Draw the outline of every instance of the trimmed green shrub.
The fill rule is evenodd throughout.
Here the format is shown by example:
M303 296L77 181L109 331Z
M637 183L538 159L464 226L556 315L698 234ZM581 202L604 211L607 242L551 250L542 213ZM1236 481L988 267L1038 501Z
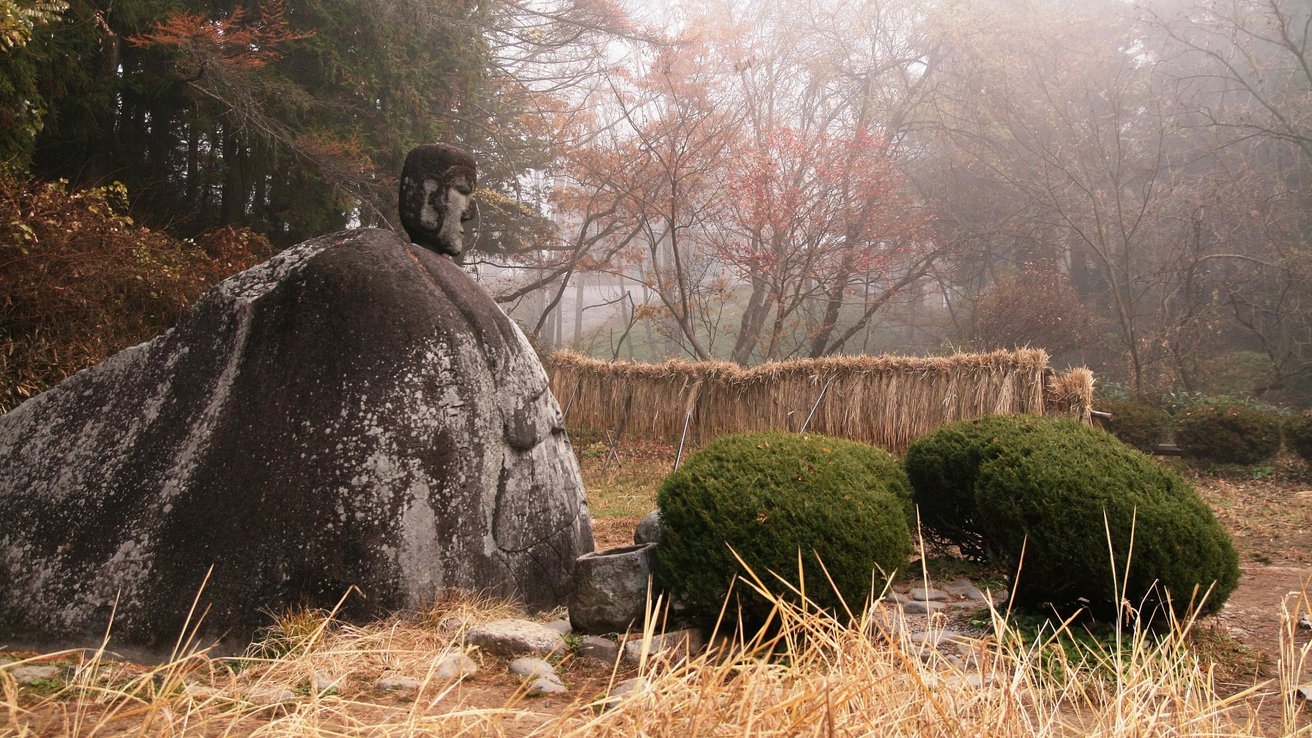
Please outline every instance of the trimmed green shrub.
M1171 416L1163 410L1143 403L1126 400L1099 400L1096 405L1096 409L1110 413L1112 417L1108 420L1101 421L1106 430L1123 442L1145 452L1150 452L1166 439L1171 426Z
M1294 415L1286 419L1284 426L1284 437L1286 445L1307 463L1312 464L1312 410L1308 410L1298 414Z
M1185 409L1176 417L1176 441L1189 455L1222 463L1253 464L1269 458L1279 450L1281 441L1281 419L1276 413L1236 404L1201 405Z
M928 538L936 543L956 545L968 559L991 560L990 546L980 527L975 505L975 480L988 445L1000 437L1028 431L1031 416L988 416L941 427L920 437L909 446L904 458L904 467L913 489L914 502L918 509L921 527Z
M1114 618L1122 601L1113 581L1124 587L1125 602L1148 613L1164 603L1167 592L1178 611L1189 605L1195 585L1215 587L1205 606L1209 611L1220 607L1238 582L1238 561L1229 537L1201 498L1178 474L1102 432L1070 421L1029 416L1009 416L956 423L915 442L943 446L942 439L956 433L961 444L974 447L942 459L962 465L950 475L940 475L952 492L921 488L932 476L909 469L923 521L930 518L925 506L948 499L969 507L972 534L1013 571L1020 565L1019 577L1012 583L1019 605L1042 609L1050 605L1065 613L1083 607L1096 617ZM1109 556L1108 535L1116 556Z
M900 466L886 451L864 444L820 435L769 432L737 434L720 438L697 453L664 482L657 496L663 534L657 549L656 583L685 603L691 616L709 622L718 616L736 576L746 575L734 552L775 595L799 601L771 572L797 584L800 550L807 600L839 615L844 604L858 613L873 590L883 588L884 576L903 566L911 551L909 530L910 486ZM769 605L744 582L737 583L728 613L751 625L762 624L769 612Z

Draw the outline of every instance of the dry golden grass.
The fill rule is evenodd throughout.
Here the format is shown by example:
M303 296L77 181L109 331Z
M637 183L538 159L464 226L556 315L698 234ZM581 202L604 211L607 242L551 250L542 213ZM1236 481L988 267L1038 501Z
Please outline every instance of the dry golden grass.
M468 625L510 614L505 606L484 602L450 602L419 616L357 627L339 623L323 612L292 612L243 658L219 660L201 652L182 654L152 669L111 662L103 652L52 654L31 659L74 661L68 678L54 689L20 688L6 670L0 674L0 734L16 736L58 735L537 736L999 736L1309 736L1312 730L1292 693L1300 675L1308 672L1311 645L1296 646L1296 620L1309 609L1306 597L1285 601L1286 628L1279 680L1224 697L1217 693L1211 668L1189 649L1190 618L1161 633L1133 629L1074 655L1058 643L1072 628L1061 624L1027 637L995 610L981 636L947 651L904 636L913 628L900 613L878 606L844 622L779 603L773 635L722 640L719 647L691 659L646 658L639 670L646 686L607 706L607 687L575 690L574 700L553 704L527 698L497 660L484 656L481 674L463 683L439 680L432 671L437 658L459 648ZM381 695L369 687L384 670L413 676L423 683L418 692L403 699ZM315 688L315 675L340 677L340 692L322 692ZM1258 719L1261 700L1280 702L1279 718ZM626 675L615 669L605 683Z
M550 360L552 389L559 401L569 407L568 423L571 428L610 431L623 427L630 438L679 439L687 419L690 439L701 442L730 432L772 429L799 430L810 416L809 431L866 441L900 453L911 440L944 423L986 415L1017 413L1048 414L1088 421L1092 395L1092 375L1082 368L1057 377L1048 367L1048 355L1038 349L938 357L858 356L773 362L746 370L730 363L671 361L659 365L624 362L605 362L562 351Z

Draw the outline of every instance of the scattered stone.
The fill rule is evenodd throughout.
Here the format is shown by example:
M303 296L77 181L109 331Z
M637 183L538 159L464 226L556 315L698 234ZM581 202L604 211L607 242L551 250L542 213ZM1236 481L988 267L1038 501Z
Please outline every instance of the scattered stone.
M26 665L7 670L19 685L30 685L36 682L46 680L55 680L59 678L61 671L58 666L48 665Z
M470 619L464 616L452 615L443 618L439 623L438 628L439 632L446 633L454 633L467 628L470 624Z
M944 677L941 683L945 688L956 691L964 688L968 688L978 690L993 683L996 679L992 675L986 676L976 673L969 674L955 674Z
M181 687L183 693L196 700L205 700L210 699L215 696L217 689L207 685L188 682L184 682Z
M465 637L465 644L478 647L486 653L497 656L512 657L529 654L544 656L564 649L566 645L563 636L557 631L550 629L539 623L525 620L502 619L471 628Z
M405 693L417 693L422 686L422 682L412 677L386 672L377 681L375 685L377 689L384 691L393 691Z
M1005 606L1009 600L1009 591L1004 588L987 589L984 593L984 600L997 608Z
M985 597L984 592L968 579L961 578L951 582L939 585L939 589L950 596L972 601L985 602Z
M642 694L649 691L650 686L644 677L635 677L620 682L614 686L607 697L600 705L605 709L611 709L617 706L626 698L635 694Z
M616 642L605 637L590 635L582 638L576 650L576 655L580 658L586 658L596 660L608 664L614 664L619 654L620 648Z
M476 674L479 668L477 664L463 652L454 652L443 655L433 667L433 678L438 681L447 682Z
M311 676L311 684L316 692L323 695L335 694L339 694L341 685L345 678L344 676L332 676L313 672Z
M912 600L904 595L896 591L890 590L888 594L885 596L884 600L895 604L904 605L910 604Z
M919 631L908 634L905 638L905 642L910 645L921 647L937 648L950 644L963 642L967 639L958 632L948 629L934 629L926 631Z
M660 514L658 510L653 510L643 517L636 527L634 534L634 543L638 545L659 543L661 535L660 520Z
M905 614L932 614L938 612L946 607L945 603L934 601L913 601L909 600L902 606Z
M297 700L298 696L295 691L284 685L259 685L245 692L244 696L248 701L258 704L275 704Z
M543 367L520 329L460 266L387 230L363 227L306 241L213 287L168 332L89 367L0 417L0 631L58 640L102 632L112 611L114 643L169 648L205 581L197 611L207 612L198 640L246 637L268 621L266 613L298 604L331 609L351 586L364 594L347 599L342 617L361 620L432 603L441 590L478 590L547 610L565 603L575 558L595 547L581 477Z
M914 601L931 601L942 602L949 599L948 594L938 589L922 587L912 587L909 591L909 598Z
M691 628L682 630L671 631L663 634L653 636L648 648L648 657L665 656L676 658L693 656L701 652L705 646L705 637L700 629ZM635 665L640 662L643 646L643 640L640 634L634 638L625 642L622 648L624 661Z
M1312 617L1304 613L1299 619L1298 623L1301 628L1309 630L1312 630Z
M551 678L541 677L534 679L529 688L529 693L542 695L563 694L569 690L560 683L559 678L554 676Z
M1307 703L1312 703L1312 684L1298 689L1298 693Z
M572 631L572 626L568 619L556 619L543 624L549 629L557 631L563 635L569 635Z
M574 589L569 600L569 616L574 629L583 633L623 632L636 623L640 627L645 613L649 583L655 557L655 544L643 544L587 553L577 558L574 565Z
M519 657L510 662L509 667L510 673L523 677L546 678L560 680L551 664L540 658L534 657Z

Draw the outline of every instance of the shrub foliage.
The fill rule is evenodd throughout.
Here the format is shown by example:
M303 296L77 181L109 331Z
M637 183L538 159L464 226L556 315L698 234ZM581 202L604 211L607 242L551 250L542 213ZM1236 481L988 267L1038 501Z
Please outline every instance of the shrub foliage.
M1288 447L1306 462L1312 465L1312 410L1308 410L1298 414L1294 415L1286 419L1284 426L1284 438Z
M955 544L966 557L981 560L994 558L991 543L985 536L979 520L975 502L975 481L981 464L990 444L1003 437L1025 431L1025 416L988 416L971 421L949 424L928 433L911 444L904 458L904 466L913 489L922 529L929 539L940 544Z
M1268 459L1278 452L1281 442L1281 419L1276 413L1238 404L1211 404L1186 408L1176 417L1176 437L1179 444L1189 455L1221 463L1252 464Z
M687 604L690 614L707 622L717 617L736 577L745 574L734 553L777 595L798 601L771 571L799 587L799 550L807 600L841 615L843 603L858 613L874 587L882 588L884 576L903 566L911 550L909 531L910 487L901 468L887 452L864 444L819 435L759 432L722 437L689 458L682 468L665 481L658 494L663 536L657 550L657 582ZM732 586L736 599L728 611L750 624L761 624L769 613L765 601L741 582Z
M152 337L171 326L194 298L221 279L267 258L273 251L266 239L244 230L223 229L191 241L178 241L164 234L134 225L126 212L126 191L120 184L71 192L63 182L37 183L0 175L0 345L0 412L124 348Z
M908 467L924 523L944 517L933 505L954 504L969 512L951 514L959 524L969 523L969 541L983 543L1008 569L1021 571L1013 585L1018 604L1030 607L1054 606L1066 613L1082 607L1097 617L1114 617L1123 603L1150 613L1169 598L1177 610L1189 605L1196 586L1215 587L1205 606L1209 611L1221 606L1238 582L1237 555L1228 536L1201 498L1179 475L1098 430L1069 421L1028 416L1011 416L976 420L950 426L919 439L908 452ZM933 476L921 468L936 458L959 465L950 475Z
M1097 404L1097 409L1110 413L1112 417L1108 420L1103 421L1103 427L1123 442L1145 452L1150 452L1166 439L1171 426L1171 416L1163 410L1143 403L1127 400L1100 400Z

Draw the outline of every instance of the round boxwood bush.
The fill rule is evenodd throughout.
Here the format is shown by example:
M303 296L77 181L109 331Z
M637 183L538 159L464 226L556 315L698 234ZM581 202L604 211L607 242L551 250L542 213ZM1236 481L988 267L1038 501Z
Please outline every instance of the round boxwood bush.
M918 438L909 447L904 458L904 466L913 490L914 502L918 509L921 527L927 538L937 543L956 545L966 557L979 560L991 559L990 544L980 527L976 510L974 485L978 470L989 445L1000 437L1026 432L1032 416L989 416L941 427Z
M1142 451L1150 452L1166 439L1171 425L1170 415L1162 409L1142 403L1126 400L1099 400L1096 409L1110 413L1111 419L1101 421L1105 429L1122 441Z
M798 601L770 572L797 584L800 550L807 600L841 616L843 603L858 613L874 588L881 589L886 575L903 566L911 551L909 530L910 486L899 464L887 452L867 445L821 435L762 432L723 436L695 454L663 484L657 496L663 537L657 547L656 583L687 605L690 616L712 622L719 614L736 576L746 575L734 552L775 595ZM736 597L727 612L751 625L760 625L769 613L769 604L742 581L732 587Z
M1114 618L1122 601L1113 581L1124 587L1125 601L1152 614L1168 591L1178 611L1188 606L1195 586L1215 586L1205 606L1209 611L1221 606L1238 582L1237 556L1228 536L1201 498L1179 475L1099 430L1064 420L1022 415L975 420L946 427L931 435L961 433L962 444L973 447L952 457L961 467L941 477L953 491L921 489L932 476L910 468L913 454L908 450L908 467L923 521L931 518L925 506L950 499L968 507L973 534L1010 569L1021 568L1013 587L1018 604L1034 608L1055 607L1066 613L1082 607L1097 617ZM1108 533L1115 552L1115 571L1109 554ZM941 442L928 436L912 445ZM1126 578L1127 554L1131 557Z
M1221 463L1252 464L1271 458L1279 449L1281 441L1281 419L1276 413L1237 404L1208 404L1186 408L1176 417L1176 441L1189 455Z
M1289 448L1306 462L1312 465L1312 410L1308 410L1290 417L1284 423L1284 439Z

